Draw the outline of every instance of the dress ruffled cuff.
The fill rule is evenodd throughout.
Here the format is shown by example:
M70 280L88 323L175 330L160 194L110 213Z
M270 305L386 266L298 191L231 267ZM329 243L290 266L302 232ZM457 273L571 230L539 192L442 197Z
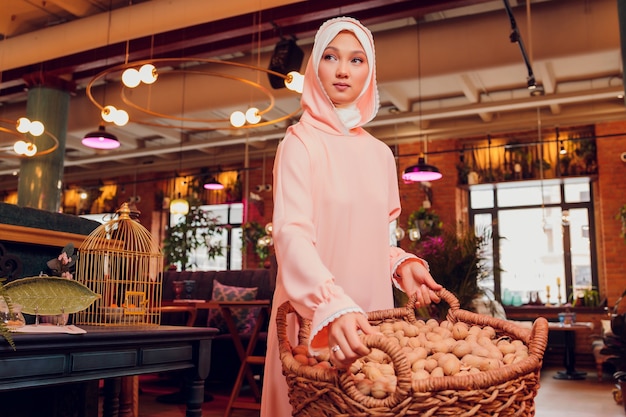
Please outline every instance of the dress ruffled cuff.
M319 309L315 312L313 321L311 327L311 331L309 341L309 349L311 354L315 354L315 352L328 347L328 328L329 324L341 316L350 313L360 313L366 315L366 314L360 307L352 305L337 311L329 315L326 315ZM320 321L316 323L316 317L325 317Z

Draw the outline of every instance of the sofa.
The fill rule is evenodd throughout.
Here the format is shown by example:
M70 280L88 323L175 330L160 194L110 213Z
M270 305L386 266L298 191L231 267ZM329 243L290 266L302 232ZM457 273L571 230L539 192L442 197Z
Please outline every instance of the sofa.
M202 300L212 300L214 294L220 294L216 289L225 286L240 289L256 289L255 300L271 300L274 292L276 272L274 262L272 267L268 269L257 269L218 271L165 271L163 277L163 301L170 301L176 299L175 282L194 281L192 292L183 292L179 297ZM240 365L240 361L228 330L213 320L216 311L198 310L194 326L207 326L220 328L220 332L212 342L211 359L211 370L207 381L231 384L235 381ZM161 323L165 325L187 325L187 317L181 314L170 314L166 313L162 315ZM266 347L267 323L265 323L254 351L254 355L264 356ZM240 336L245 345L249 339L248 332L251 328L238 326L241 331ZM257 371L262 372L262 368Z

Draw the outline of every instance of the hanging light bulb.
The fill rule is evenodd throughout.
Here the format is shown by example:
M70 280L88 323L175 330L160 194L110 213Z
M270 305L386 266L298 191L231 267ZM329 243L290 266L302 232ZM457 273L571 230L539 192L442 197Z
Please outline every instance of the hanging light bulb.
M129 88L134 88L138 86L141 82L141 78L140 74L138 70L134 68L128 68L123 72L122 77L122 81L125 86Z
M26 145L26 149L24 155L30 157L34 156L37 152L37 146L33 143L27 143Z
M26 133L29 131L31 123L29 119L25 117L22 117L17 120L16 125L16 130L21 133Z
M115 111L113 123L114 122L117 126L124 126L128 123L129 119L129 115L128 114L125 110L119 109Z
M243 112L239 111L236 111L231 114L230 118L230 122L233 127L241 127L245 124L246 120L246 116Z
M409 239L412 241L416 241L420 239L421 237L421 233L419 229L420 228L412 228L408 230L409 235Z
M140 81L146 84L153 84L157 80L158 76L157 71L154 65L150 64L143 64L139 70Z
M258 108L252 107L246 111L245 115L246 121L250 124L258 124L261 119Z
M30 125L29 132L31 134L34 136L41 136L43 133L45 129L43 123L39 121L32 121Z
M101 116L104 121L109 123L114 122L115 115L117 111L116 107L115 107L111 105L106 105L101 111Z
M406 235L404 230L400 227L398 225L395 230L395 236L398 242L404 239L405 235Z
M24 155L26 152L27 144L26 142L22 140L17 140L19 141L16 141L13 147L15 153L16 153L19 155Z
M303 75L296 71L292 71L287 74L287 78L285 80L285 85L289 90L294 91L300 93L303 91L304 77Z

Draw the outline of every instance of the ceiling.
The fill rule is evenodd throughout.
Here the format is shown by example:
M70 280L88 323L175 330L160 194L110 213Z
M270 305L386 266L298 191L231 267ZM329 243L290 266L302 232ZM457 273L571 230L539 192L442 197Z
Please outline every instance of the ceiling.
M360 18L375 34L381 109L367 129L389 144L484 136L502 133L626 119L622 79L623 71L615 0L509 0L532 72L544 94L532 97L526 85L529 72L520 47L509 39L512 29L505 1L469 0L238 0L234 3L209 0L3 0L0 28L0 119L15 120L25 114L29 88L43 82L72 91L66 136L65 183L160 171L178 171L244 164L245 159L272 155L288 124L294 121L299 107L298 95L285 89L271 89L264 72L251 72L250 79L264 86L275 99L274 107L264 115L265 127L234 130L215 120L226 119L231 112L253 105L264 109L270 100L260 90L224 77L242 75L235 68L210 62L190 62L183 72L178 64L159 69L159 80L149 89L135 96L154 112L172 115L175 119L160 119L151 114L132 111L130 124L120 127L108 123L106 129L117 136L123 146L113 151L95 151L80 144L83 136L100 125L100 110L85 95L88 83L105 69L140 60L175 58L222 60L267 68L274 46L281 36L295 37L307 60L315 31L324 20L341 14ZM94 99L124 108L119 94L119 73L111 73L92 87ZM0 189L16 188L19 159L0 156ZM197 124L181 121L176 118L198 118L212 122ZM198 76L196 70L219 75Z

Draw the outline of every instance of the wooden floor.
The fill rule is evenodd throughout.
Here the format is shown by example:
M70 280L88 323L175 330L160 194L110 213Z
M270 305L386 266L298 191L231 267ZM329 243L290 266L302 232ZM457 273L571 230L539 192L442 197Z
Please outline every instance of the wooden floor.
M589 417L593 416L612 417L622 417L626 415L623 406L616 403L611 392L615 386L610 375L604 375L604 382L597 382L595 370L588 370L587 380L557 380L552 377L558 369L543 369L541 377L541 385L536 400L536 417ZM142 380L142 392L140 396L140 417L183 417L185 413L183 405L170 405L155 401L157 396L173 390L172 386L168 386L158 379ZM203 403L203 417L223 417L228 398L227 390L218 386L208 386L208 390L213 396L213 400ZM247 410L235 410L231 417L257 417L259 412Z

